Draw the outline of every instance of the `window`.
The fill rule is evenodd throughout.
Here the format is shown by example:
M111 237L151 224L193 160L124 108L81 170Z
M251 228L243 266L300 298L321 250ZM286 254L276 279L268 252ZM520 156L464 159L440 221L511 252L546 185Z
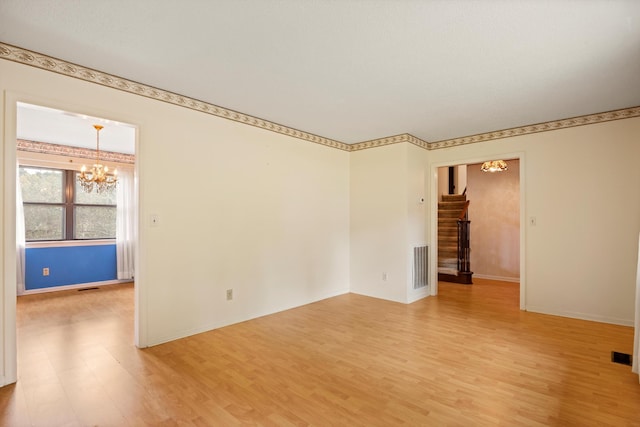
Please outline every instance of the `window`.
M84 193L77 181L77 172L70 170L51 169L31 167L20 167L19 173L23 199L25 218L25 241L98 239L115 238L116 222L116 193Z

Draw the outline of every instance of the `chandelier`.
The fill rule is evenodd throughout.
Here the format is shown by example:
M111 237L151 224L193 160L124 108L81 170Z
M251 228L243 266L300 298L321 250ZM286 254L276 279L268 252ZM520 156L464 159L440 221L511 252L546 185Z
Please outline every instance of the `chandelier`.
M500 172L505 171L508 169L507 164L504 160L496 160L492 161L487 161L482 164L481 169L484 172Z
M103 126L99 125L93 125L97 132L97 136L96 161L88 172L86 166L83 165L78 176L78 181L85 192L91 193L95 187L97 193L111 192L117 187L117 170L114 170L112 175L108 174L109 170L107 166L103 166L100 162L99 133Z

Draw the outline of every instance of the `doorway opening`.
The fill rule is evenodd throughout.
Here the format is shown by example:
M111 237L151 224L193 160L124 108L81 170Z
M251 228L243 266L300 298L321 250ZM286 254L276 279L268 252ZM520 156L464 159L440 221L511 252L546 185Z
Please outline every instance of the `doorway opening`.
M455 197L464 196L466 203L466 220L468 220L469 262L473 280L467 283L490 281L502 282L517 287L517 297L520 309L524 309L524 229L523 154L511 154L502 157L509 166L506 171L490 173L481 170L482 163L490 159L473 159L461 164L442 164L433 166L433 175L435 179L432 208L432 230L439 256L434 263L435 269L449 273L457 267L456 262L460 252L457 239L458 235L454 233L449 238L439 225L444 223L438 208L443 195L447 196L453 188ZM440 274L440 280L454 282L446 279L447 275ZM436 285L433 295L438 293Z
M16 102L16 207L16 235L18 244L16 278L16 295L23 295L56 292L72 292L112 285L135 284L135 276L138 212L138 194L136 184L136 126L118 121L21 102ZM117 189L110 191L86 190L78 180L79 170L86 164L89 170L98 163L108 166L110 177L117 170ZM132 336L137 336L137 324L133 320L131 326ZM98 136L94 125L102 126ZM134 304L137 313L137 297Z

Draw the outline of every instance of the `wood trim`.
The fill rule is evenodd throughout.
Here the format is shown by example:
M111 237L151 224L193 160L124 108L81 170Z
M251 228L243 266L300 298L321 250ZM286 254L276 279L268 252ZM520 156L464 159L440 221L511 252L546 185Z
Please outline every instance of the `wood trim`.
M459 221L464 220L465 214L467 213L469 206L470 202L471 201L467 200L458 218L457 218Z

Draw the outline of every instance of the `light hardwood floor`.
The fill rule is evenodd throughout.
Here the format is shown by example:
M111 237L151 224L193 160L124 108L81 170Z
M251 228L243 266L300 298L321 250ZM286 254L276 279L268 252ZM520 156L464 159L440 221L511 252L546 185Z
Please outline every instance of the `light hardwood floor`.
M0 425L15 426L137 425L168 426L299 425L338 426L496 426L640 426L640 385L629 367L610 362L610 351L631 352L634 331L630 328L518 311L518 285L477 279L472 286L440 283L440 296L405 305L349 294L140 351L133 346L133 286L117 285L91 291L72 291L18 298L19 382L0 389Z

